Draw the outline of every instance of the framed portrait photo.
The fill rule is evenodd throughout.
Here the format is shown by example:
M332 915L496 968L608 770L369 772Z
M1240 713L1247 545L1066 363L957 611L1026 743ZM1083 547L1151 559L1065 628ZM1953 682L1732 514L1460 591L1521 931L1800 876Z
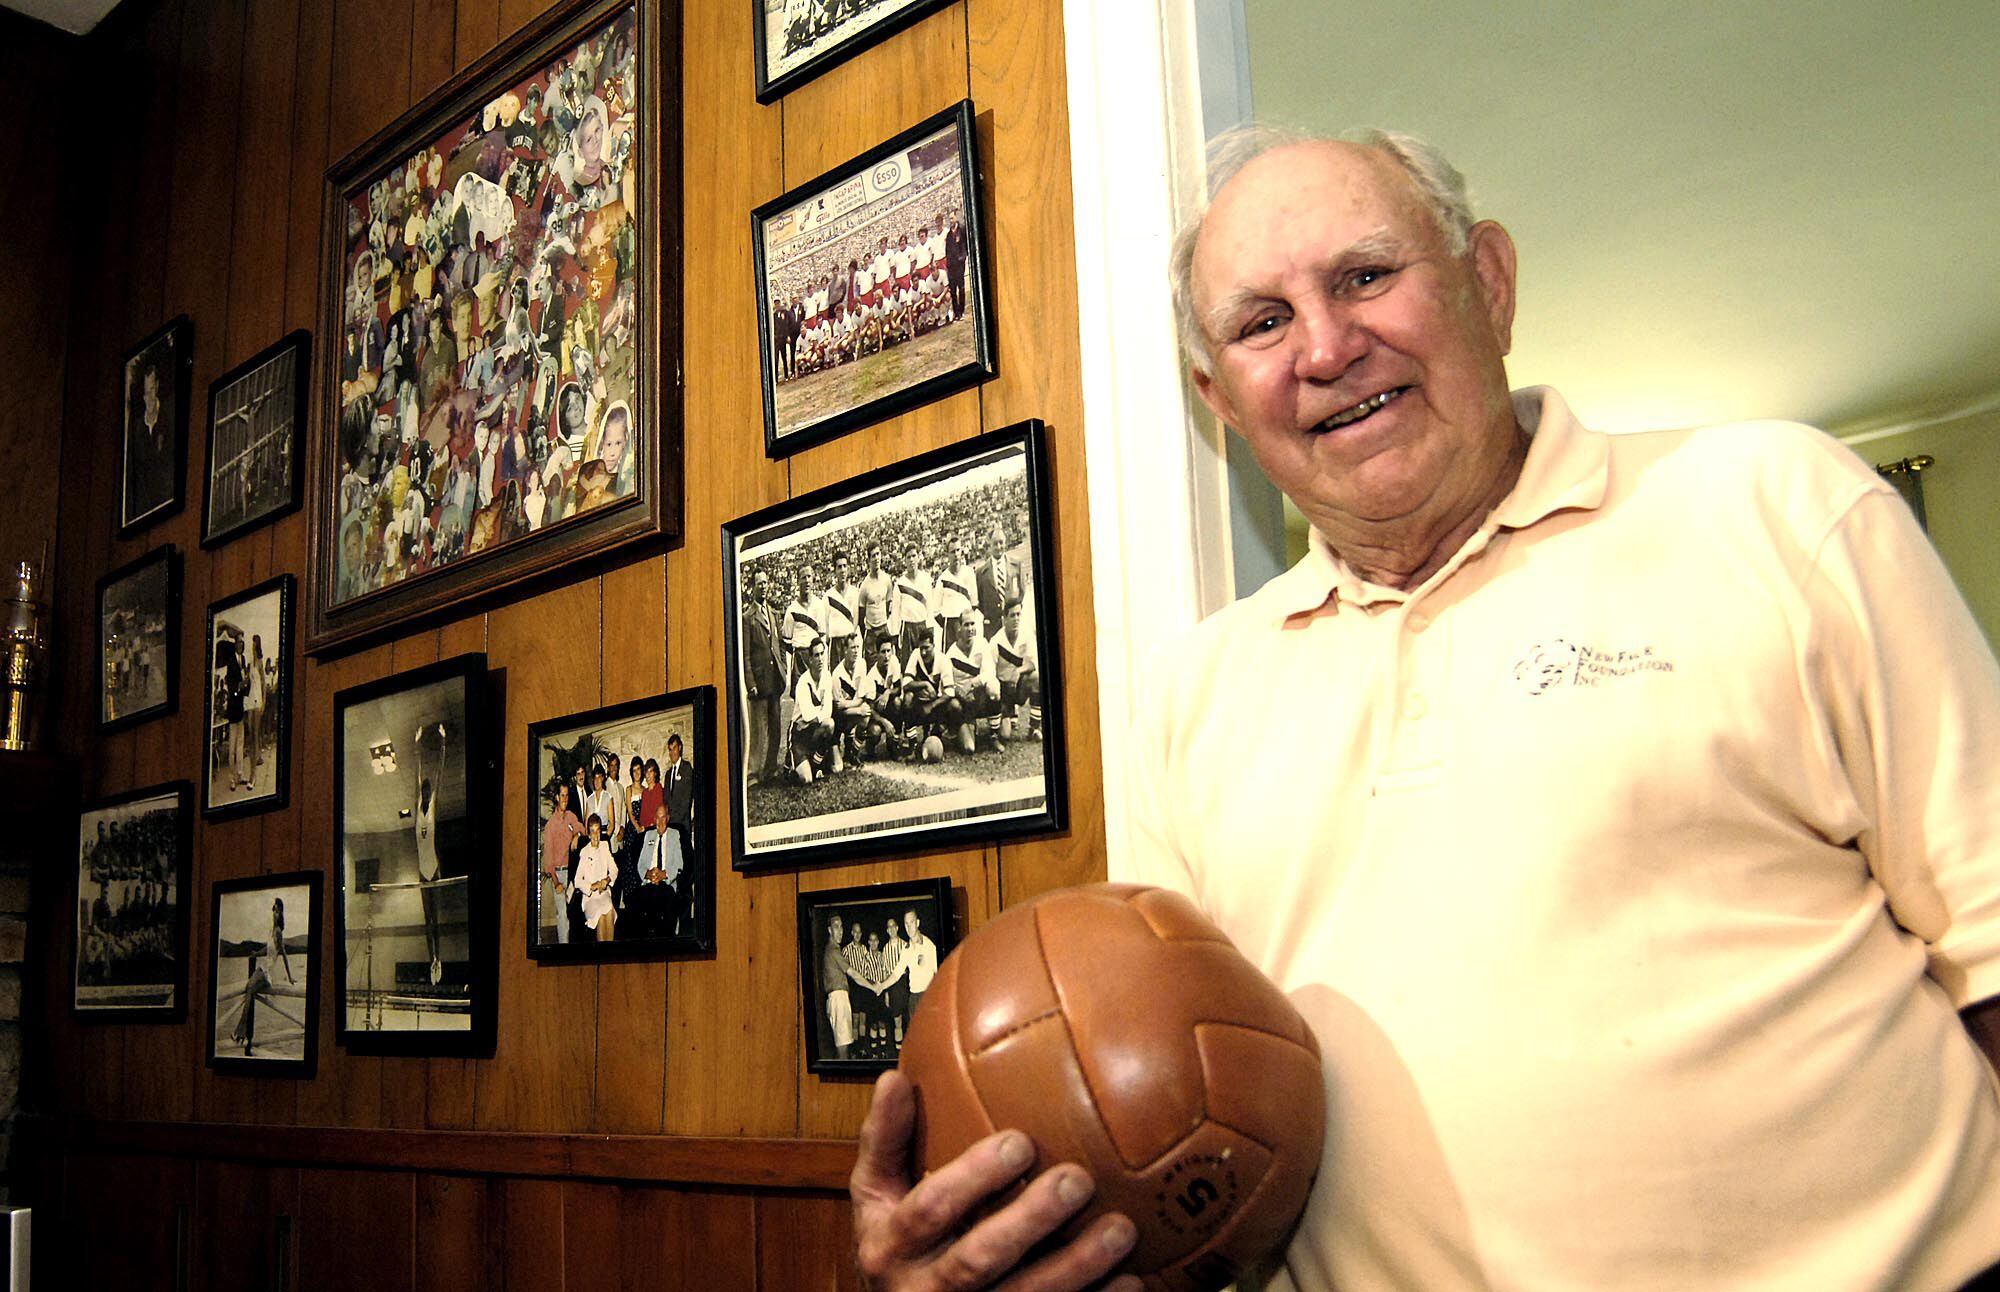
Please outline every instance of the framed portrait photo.
M597 560L636 543L677 538L681 519L678 196L680 192L677 69L678 0L564 0L329 170L323 241L322 415L314 446L307 649L321 654L586 559Z
M713 687L699 687L531 724L528 735L528 955L541 961L588 960L711 951L713 947L715 888L712 807Z
M952 0L878 0L846 5L815 0L752 0L758 102L767 104L922 18L948 5Z
M289 730L292 693L291 641L295 579L289 572L210 605L207 614L204 730L206 757L202 799L204 818L216 820L285 806L289 792Z
M98 719L100 731L113 731L174 712L177 706L181 604L181 557L174 545L165 545L104 576L97 585L97 631Z
M908 1023L943 960L957 944L950 881L943 877L797 894L801 986L808 1071L816 1073L874 1073L896 1065Z
M95 1019L179 1021L185 1013L187 926L185 899L192 835L192 789L185 781L157 785L98 800L83 807L78 835L73 1008L78 1016Z
M215 882L212 889L207 1065L212 1069L264 1076L312 1077L316 1065L323 874L315 870Z
M493 722L499 702L482 654L468 654L343 690L334 698L335 786L336 1039L355 1052L465 1056L491 1053L496 1019L497 868L494 853L499 761Z
M193 356L193 329L187 317L173 319L134 348L125 359L122 370L120 499L117 533L122 539L180 510L184 502L188 412Z
M727 678L732 744L732 839L737 869L877 855L1062 829L1067 810L1056 589L1042 424L1029 421L885 467L728 523L723 530Z
M310 332L297 330L210 384L203 523L201 546L214 548L298 509L302 501L301 435L308 416Z
M752 212L752 240L756 266L767 455L779 457L991 378L995 372L990 300L981 226L972 104L967 100Z

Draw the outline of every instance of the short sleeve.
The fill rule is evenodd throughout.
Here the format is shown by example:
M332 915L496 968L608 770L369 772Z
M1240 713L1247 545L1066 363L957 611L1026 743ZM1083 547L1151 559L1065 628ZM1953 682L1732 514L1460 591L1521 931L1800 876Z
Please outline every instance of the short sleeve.
M1171 660L1162 651L1147 669L1138 690L1137 716L1132 730L1132 817L1128 848L1110 858L1109 875L1115 881L1147 884L1183 893L1200 906L1201 900L1192 866L1177 842L1169 805L1176 800L1167 783L1169 774L1170 715L1174 701Z

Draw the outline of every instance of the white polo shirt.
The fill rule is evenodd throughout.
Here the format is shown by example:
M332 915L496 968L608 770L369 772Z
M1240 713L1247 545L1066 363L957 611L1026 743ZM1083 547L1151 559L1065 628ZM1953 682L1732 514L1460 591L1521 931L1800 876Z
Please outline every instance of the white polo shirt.
M1446 567L1411 593L1364 583L1317 539L1301 564L1199 626L1160 671L1142 726L1138 847L1113 874L1186 891L1290 994L1321 1040L1330 1102L1327 1147L1308 1213L1273 1288L1320 1289L1943 1289L2000 1259L2000 1083L1964 1032L1957 1009L2000 992L2000 670L1938 560L1898 498L1860 461L1815 430L1777 422L1610 438L1581 428L1552 390L1516 393L1518 420L1537 429L1519 485Z

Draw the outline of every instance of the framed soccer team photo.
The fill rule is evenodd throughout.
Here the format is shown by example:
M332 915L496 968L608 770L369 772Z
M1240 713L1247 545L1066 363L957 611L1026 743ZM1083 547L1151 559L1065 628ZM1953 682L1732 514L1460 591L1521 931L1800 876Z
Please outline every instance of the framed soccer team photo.
M202 803L204 818L218 820L284 806L289 794L289 736L292 685L291 642L295 580L289 572L210 605L207 617L206 721L204 725L206 758Z
M630 544L677 537L681 519L679 312L678 0L562 0L328 172L321 328L322 414L315 442L307 648L319 654Z
M467 654L344 690L334 697L335 912L335 1038L354 1052L466 1056L491 1053L496 1023L498 890L494 841L500 759L494 727L499 698L482 654Z
M301 435L307 416L310 333L299 329L213 382L210 386L203 523L201 547L214 548L298 509L302 501Z
M767 104L948 4L949 0L806 0L752 0L758 102Z
M181 605L181 558L174 545L165 545L104 576L97 584L97 684L99 729L107 733L174 712L177 707Z
M943 877L797 894L801 986L808 1071L823 1074L880 1072L896 1065L908 1025L943 960L957 944L950 880Z
M171 782L97 800L82 809L78 833L73 1008L79 1017L94 1019L178 1021L185 1013L187 922L185 899L192 835L192 789L186 782Z
M527 954L543 961L578 961L708 952L714 945L713 698L713 687L700 687L533 723L528 738Z
M178 316L134 348L124 361L121 406L121 453L118 534L122 539L180 510L184 502L189 388L192 379L193 337L191 321Z
M207 1066L256 1076L312 1077L317 1057L322 872L314 870L215 882L212 889Z
M1043 426L1032 420L894 464L728 523L723 528L728 705L735 762L730 770L732 845L739 870L868 856L1062 829L1067 809L1057 608Z
M972 106L968 99L752 213L752 240L756 265L767 454L776 458L986 380L995 374L990 298L981 225Z

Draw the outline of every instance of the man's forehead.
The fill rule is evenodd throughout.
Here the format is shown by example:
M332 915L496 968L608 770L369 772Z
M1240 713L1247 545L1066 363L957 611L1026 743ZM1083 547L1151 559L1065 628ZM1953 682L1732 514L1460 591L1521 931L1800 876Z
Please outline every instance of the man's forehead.
M1234 278L1241 266L1217 262L1225 255L1236 261L1250 248L1267 247L1286 252L1315 252L1333 256L1348 248L1422 240L1435 233L1435 224L1407 172L1391 157L1380 150L1346 142L1314 141L1280 147L1255 158L1225 184L1210 207L1195 249L1194 266L1197 283ZM1329 245L1300 248L1286 245L1284 240L1310 236Z

